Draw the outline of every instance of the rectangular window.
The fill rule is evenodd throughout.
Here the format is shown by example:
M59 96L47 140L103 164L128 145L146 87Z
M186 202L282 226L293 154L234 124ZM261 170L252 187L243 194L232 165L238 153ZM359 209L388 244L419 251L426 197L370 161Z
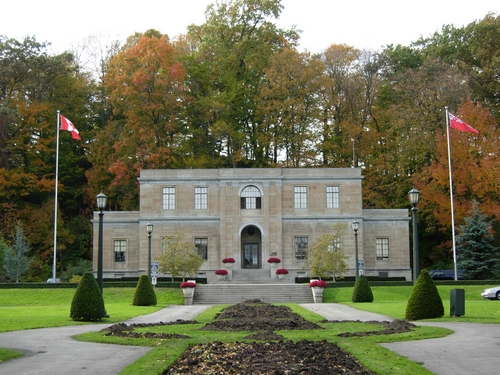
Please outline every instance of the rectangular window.
M379 260L389 260L389 239L387 238L376 238L376 259Z
M329 251L340 250L341 248L341 240L339 237L335 237L334 239L333 237L331 244L328 245L328 249Z
M307 187L305 186L295 186L294 189L294 195L295 209L303 209L307 208Z
M117 262L125 262L126 258L127 243L126 240L114 240L114 261Z
M306 237L295 237L295 253L296 259L307 259L308 249L308 238Z
M164 187L163 189L163 193L162 206L164 210L174 210L175 208L175 187Z
M337 186L327 186L326 189L326 198L327 208L339 208L339 187Z
M197 250L197 254L201 256L204 260L207 260L208 239L206 238L195 238L194 242Z
M200 210L206 210L208 205L208 188L206 187L195 187L195 209Z

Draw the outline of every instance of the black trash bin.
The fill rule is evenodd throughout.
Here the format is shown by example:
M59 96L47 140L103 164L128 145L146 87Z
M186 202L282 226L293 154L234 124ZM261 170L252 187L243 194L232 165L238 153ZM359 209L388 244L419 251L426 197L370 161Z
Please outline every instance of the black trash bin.
M452 289L450 292L450 315L453 316L461 316L465 314L465 290L463 289Z

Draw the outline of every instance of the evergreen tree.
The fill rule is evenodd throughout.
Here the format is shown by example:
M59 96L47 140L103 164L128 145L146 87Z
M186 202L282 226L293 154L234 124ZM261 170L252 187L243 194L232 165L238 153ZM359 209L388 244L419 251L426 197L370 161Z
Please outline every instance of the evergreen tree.
M354 288L352 298L352 302L373 302L373 294L368 282L367 278L363 275L360 275L357 280Z
M155 292L148 275L141 275L137 285L135 293L133 299L133 306L155 306L157 303L157 298Z
M442 317L444 314L444 307L436 286L426 269L421 271L421 272L414 286L406 308L406 319L410 320L429 319Z
M15 228L15 232L11 248L7 246L4 250L4 265L5 275L9 278L16 281L17 284L21 276L28 270L32 260L27 255L30 250L29 243L26 237L24 236L22 224L18 222Z
M498 270L498 262L500 258L499 249L493 245L494 238L492 234L491 221L486 214L483 214L479 208L479 204L474 200L472 204L473 206L469 217L464 218L465 225L460 226L460 233L457 237L458 268L465 270L464 275L465 278L479 280L490 279L494 277L494 272Z
M86 272L80 281L74 295L71 306L70 317L76 321L95 321L100 320L107 315L105 309L103 297L96 280L91 272Z

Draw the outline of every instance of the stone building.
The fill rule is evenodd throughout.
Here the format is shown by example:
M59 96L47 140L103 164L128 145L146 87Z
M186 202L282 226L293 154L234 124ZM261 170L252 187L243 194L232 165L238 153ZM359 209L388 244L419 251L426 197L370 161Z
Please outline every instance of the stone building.
M402 276L411 281L409 242L409 218L407 209L362 209L362 181L361 168L266 168L262 169L212 169L142 170L140 176L140 210L125 212L105 211L103 218L103 278L112 278L147 274L148 252L148 234L145 226L150 221L154 226L151 241L152 260L162 252L163 237L182 231L186 241L193 243L205 260L198 276L207 278L209 282L215 279L214 271L223 267L222 259L230 256L236 260L228 279L270 276L268 258L277 257L281 259L280 267L288 269L290 281L296 276L310 276L307 264L307 254L320 237L331 232L332 224L345 222L347 230L339 241L350 269L349 276L355 273L355 237L351 226L353 221L359 222L357 240L360 269L367 275L384 277ZM97 269L98 213L94 212L93 222L94 236L94 269Z

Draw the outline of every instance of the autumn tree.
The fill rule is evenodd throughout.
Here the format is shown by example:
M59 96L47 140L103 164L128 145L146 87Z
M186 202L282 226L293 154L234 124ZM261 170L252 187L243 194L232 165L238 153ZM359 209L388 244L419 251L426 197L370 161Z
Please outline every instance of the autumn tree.
M316 128L318 123L319 109L316 98L319 87L319 78L322 73L322 63L317 59L312 57L307 53L298 53L295 49L288 48L274 54L270 59L269 65L265 72L265 80L257 100L257 126L259 130L254 147L256 154L256 161L261 159L262 167L268 163L279 164L292 167L309 166L316 164L318 139Z
M99 132L90 157L95 167L88 173L92 185L101 184L100 188L106 190L111 202L117 202L124 209L135 209L138 204L138 185L136 179L141 169L166 168L175 165L178 150L184 137L184 123L182 113L186 104L183 67L176 59L174 48L167 37L151 31L142 35L135 45L129 46L112 58L105 79L106 89L113 107L113 117L104 129Z
M337 223L332 226L332 233L321 237L314 245L308 257L308 265L310 269L311 275L321 277L319 278L336 277L342 277L349 269L345 261L348 257L344 255L341 245L342 236L344 236L346 231L346 223Z
M196 253L196 248L192 243L184 242L185 233L178 231L173 235L164 237L162 241L163 246L163 250L161 255L157 257L159 263L159 267L162 272L170 273L173 282L175 277L182 277L184 281L186 276L195 277L199 269L204 264L204 259Z
M458 116L479 131L479 134L465 133L450 128L450 147L452 163L452 173L454 200L454 212L455 222L460 223L466 215L470 208L470 202L475 199L478 203L481 211L491 217L495 216L500 208L500 188L496 182L500 171L499 159L498 128L497 123L488 109L470 102L465 102L457 112ZM451 211L449 177L449 170L446 133L445 129L441 129L436 136L437 153L435 161L425 168L416 177L415 187L421 191L421 202L419 206L421 216L425 217L425 235L431 237L428 244L422 243L427 249L431 261L451 259Z
M457 242L458 268L465 270L464 277L468 279L483 280L494 278L495 274L500 271L498 264L500 260L500 253L499 248L493 245L494 238L491 232L491 221L486 214L483 214L479 208L478 202L474 200L468 216L464 218L465 224L459 227L460 234L456 237Z

